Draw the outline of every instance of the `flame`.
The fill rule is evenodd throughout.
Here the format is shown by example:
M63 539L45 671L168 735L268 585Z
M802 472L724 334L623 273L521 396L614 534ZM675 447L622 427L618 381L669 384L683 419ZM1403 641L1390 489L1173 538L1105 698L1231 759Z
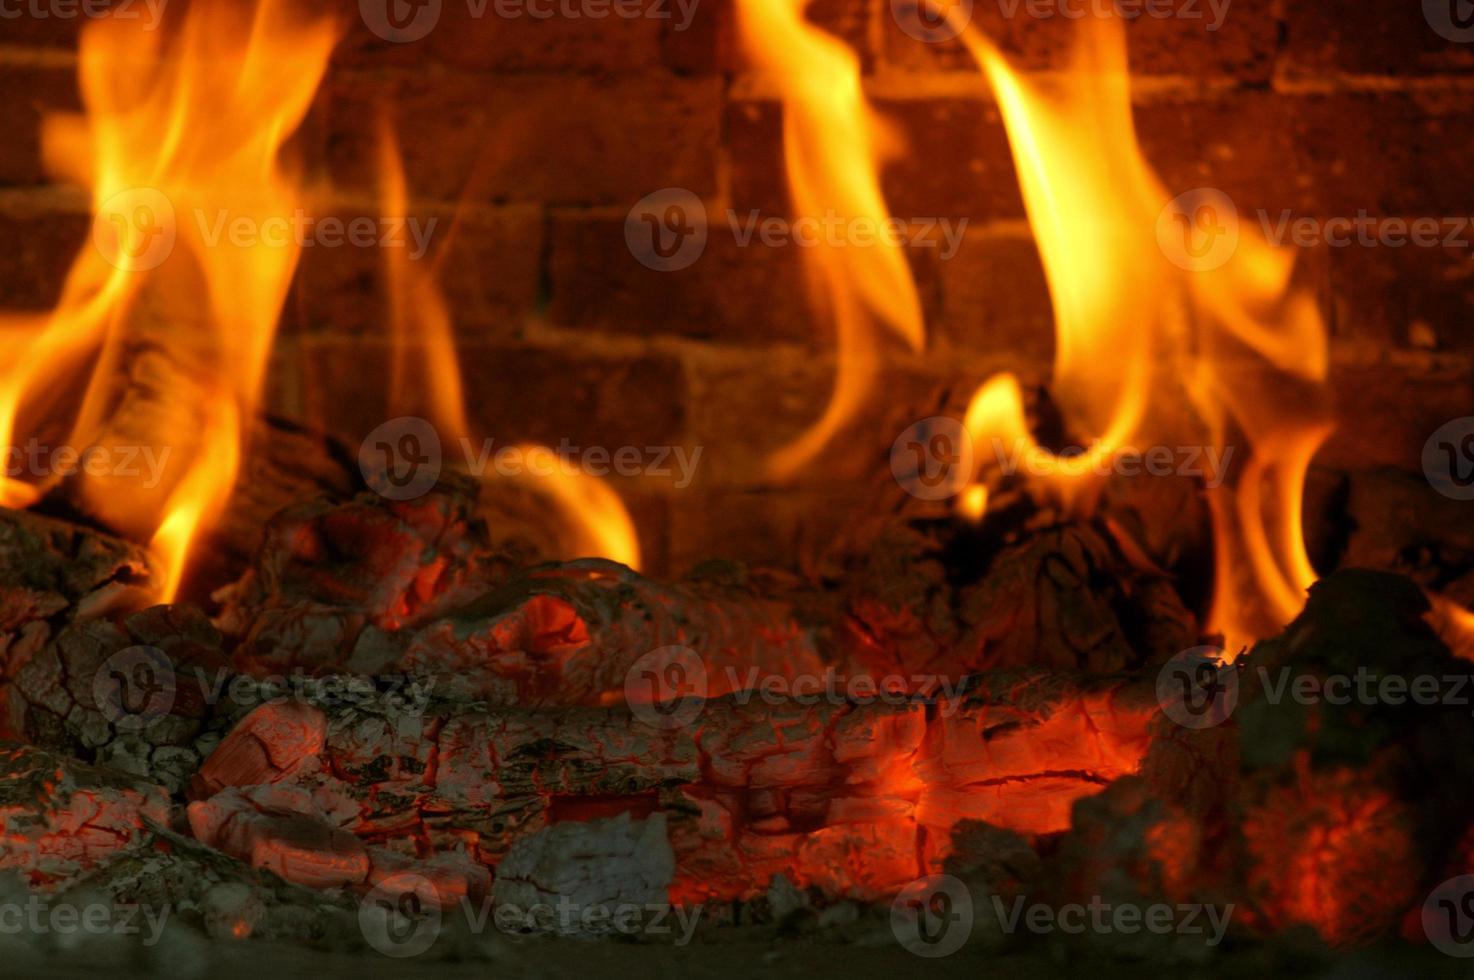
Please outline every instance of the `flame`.
M282 149L308 110L336 40L336 26L323 18L296 14L288 3L265 0L251 11L224 4L191 6L174 31L141 29L138 21L108 17L89 24L81 37L79 74L86 118L50 117L45 130L45 160L56 174L91 189L94 237L75 258L56 309L44 317L7 318L3 323L5 363L0 390L0 442L14 446L17 434L40 434L119 465L84 470L65 480L57 471L4 480L0 501L9 506L25 506L56 489L106 525L136 537L150 537L162 568L161 600L170 600L178 587L192 538L223 506L235 481L245 422L253 416L279 314L301 250L295 242L231 236L235 222L263 230L270 218L286 222L301 202L299 173L282 159ZM165 460L154 482L120 462L143 451Z
M396 412L425 411L443 439L456 443L468 440L471 429L465 408L464 389L456 348L453 321L436 276L437 265L421 265L402 249L385 249L393 356L390 384L390 404ZM526 464L516 475L483 474L483 480L502 479L516 483L551 501L562 519L560 528L573 555L604 557L638 569L641 556L635 526L619 495L599 478L565 469L553 451L545 446L525 444L514 447ZM380 115L378 129L381 210L386 217L408 216L409 199L400 150L388 115ZM430 404L421 406L421 392L429 392ZM443 242L436 263L449 252Z
M1315 574L1305 550L1301 522L1303 484L1309 461L1330 430L1323 392L1328 360L1327 333L1311 296L1289 289L1293 258L1213 209L1223 201L1211 195L1174 201L1141 154L1132 119L1124 34L1120 20L1110 16L1081 20L1072 63L1055 85L1023 80L989 41L966 29L962 39L990 82L1002 112L1055 311L1057 338L1052 390L1071 434L1088 439L1084 453L1060 457L1041 449L1030 432L1018 380L1007 374L992 378L977 391L964 422L976 447L1026 447L1040 475L1030 487L1076 515L1090 512L1113 462L1126 450L1186 446L1238 453L1223 483L1206 488L1216 536L1216 589L1208 627L1224 634L1231 650L1281 628L1298 612ZM977 498L964 495L962 511L977 517ZM1202 241L1184 237L1180 253L1172 236L1203 233Z
M897 142L868 107L862 90L859 59L843 42L804 21L805 0L742 0L737 4L739 33L756 70L778 86L784 113L785 162L795 215L822 221L828 218L879 223L889 216L878 181L877 161L899 150ZM834 391L822 416L806 432L774 455L769 464L774 476L785 479L815 457L853 415L873 385L879 366L879 344L887 332L919 350L924 343L924 326L914 282L902 250L890 244L859 247L826 241L812 248L811 290L835 315L838 340L837 375Z

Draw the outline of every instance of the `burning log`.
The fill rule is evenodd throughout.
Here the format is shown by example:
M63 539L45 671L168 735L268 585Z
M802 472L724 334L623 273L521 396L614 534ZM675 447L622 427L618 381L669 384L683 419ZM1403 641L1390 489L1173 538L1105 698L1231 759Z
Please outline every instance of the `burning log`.
M166 826L169 809L168 796L161 788L133 780L114 771L88 766L70 758L11 742L0 742L0 841L0 869L20 871L32 885L56 885L91 870L122 851L137 845L151 826Z
M143 605L151 582L150 565L143 550L123 541L74 524L28 512L0 509L0 686L66 622L97 617L110 611Z
M223 672L227 662L220 648L220 636L199 611L184 606L159 606L128 616L119 623L92 619L71 624L20 667L7 693L7 715L0 719L0 730L45 748L61 751L160 783L178 792L204 756L195 742L204 729L210 707L205 701L209 688L193 681Z
M683 728L662 727L649 708L496 708L456 702L433 702L421 716L271 703L261 707L230 733L200 771L192 812L234 814L248 806L280 809L278 790L310 794L317 816L368 841L412 840L433 851L467 848L483 863L496 865L527 836L570 820L664 813L678 866L671 894L686 898L732 898L759 894L778 871L838 895L878 897L919 874L918 854L933 865L945 856L950 829L962 819L987 819L1031 833L1064 829L1070 804L1134 768L1150 743L1149 725L1157 710L1151 686L1131 679L1061 675L999 675L945 701L877 698L863 702L807 703L742 695L684 703L695 713ZM270 825L249 832L270 837Z
M1135 565L1090 524L1073 523L1022 532L1013 544L984 540L950 522L945 531L897 530L882 538L859 568L840 586L846 597L845 648L848 659L880 671L908 674L934 670L953 676L995 669L1045 669L1109 673L1160 663L1197 642L1198 626L1163 573ZM968 581L955 581L957 564L947 555L963 549L992 557L986 568Z
M226 634L240 640L236 660L244 670L269 671L296 667L329 669L348 662L366 630L391 632L421 623L484 592L507 577L506 561L491 549L484 526L474 517L474 498L446 488L411 501L390 501L368 494L339 505L323 499L284 510L267 525L255 564L240 581L216 593L224 608L217 622Z
M673 586L656 583L616 563L594 558L532 569L443 618L405 636L383 636L380 650L363 645L351 665L369 674L388 670L479 675L514 683L517 703L597 704L622 693L638 662L653 652L680 646L699 659L699 677L680 678L702 695L720 695L738 687L746 673L786 679L822 673L829 661L821 651L825 624L805 617L793 599L766 594L758 579L693 577Z

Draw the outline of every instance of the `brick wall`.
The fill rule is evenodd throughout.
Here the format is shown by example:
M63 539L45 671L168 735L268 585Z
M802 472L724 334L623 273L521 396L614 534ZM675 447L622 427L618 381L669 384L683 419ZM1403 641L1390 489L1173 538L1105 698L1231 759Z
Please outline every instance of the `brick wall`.
M883 177L894 214L968 220L965 244L949 262L921 249L912 258L930 335L925 354L891 353L878 393L851 432L789 488L766 480L760 462L819 414L832 379L832 329L808 303L797 249L740 248L718 235L695 265L658 273L635 262L624 243L624 218L636 201L658 188L683 187L722 208L786 211L778 108L746 69L734 40L730 0L698 0L688 28L657 17L620 18L475 16L466 0L444 0L438 24L419 42L391 44L367 29L355 2L338 0L347 32L300 141L314 174L333 180L346 217L374 200L374 113L393 111L416 215L461 216L456 233L431 240L456 320L473 418L481 435L602 446L675 444L704 447L697 482L681 492L647 480L615 481L635 513L652 569L680 568L709 555L780 561L823 551L864 513L895 505L885 462L891 440L912 420L961 403L979 379L1004 364L1042 379L1052 347L1050 309L996 107L957 43L921 44L897 28L889 0L817 0L811 15L856 46L871 95L911 148ZM1401 0L1232 0L1217 30L1207 0L1176 0L1175 9L1202 17L1140 18L1129 29L1139 135L1170 190L1217 186L1244 208L1324 217L1445 218L1474 215L1474 43L1448 40L1430 25L1438 9ZM1317 462L1330 471L1389 464L1416 470L1424 438L1441 422L1474 412L1474 251L1467 247L1307 249L1301 272L1320 294L1332 333L1341 430ZM0 296L8 308L45 308L57 292L67 256L86 237L85 199L48 183L37 148L42 113L75 107L75 19L27 16L0 22ZM377 249L317 249L306 252L281 333L271 401L279 410L320 421L354 439L385 418L381 384L387 367ZM1058 67L1068 22L1021 0L975 0L973 16L1031 72Z

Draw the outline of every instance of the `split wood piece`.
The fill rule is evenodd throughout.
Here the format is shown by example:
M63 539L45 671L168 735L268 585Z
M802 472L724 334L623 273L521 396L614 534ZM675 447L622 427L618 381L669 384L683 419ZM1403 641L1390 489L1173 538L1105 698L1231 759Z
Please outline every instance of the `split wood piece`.
M1067 828L1070 804L1134 769L1152 741L1151 725L1158 712L1151 682L1140 678L1040 674L988 676L953 700L855 703L769 703L757 695L691 702L679 728L641 709L576 707L535 709L436 704L421 717L375 715L360 708L321 711L319 722L304 725L301 707L281 723L258 715L287 715L283 705L263 705L202 766L197 793L223 792L234 772L311 790L321 810L344 815L337 824L370 841L411 838L436 851L467 847L483 862L494 866L516 841L560 821L664 812L679 866L671 894L686 899L752 897L780 870L801 886L815 884L835 894L876 897L936 865L948 853L950 829L961 819L984 820L1032 834ZM267 731L282 733L268 753L252 747L247 756L273 758L267 766L236 768L240 741L258 742Z
M251 569L238 581L214 594L223 607L216 624L228 635L240 641L236 659L242 670L263 674L295 668L330 669L346 663L365 628L393 632L433 619L446 609L465 604L507 578L511 566L489 545L485 527L475 516L474 497L446 485L412 501L390 501L367 493L343 504L321 499L282 510L265 527L261 548Z
M682 692L716 697L742 686L748 676L792 678L821 675L829 661L821 652L828 627L801 615L791 598L766 595L752 584L700 577L669 585L652 581L613 561L586 559L530 570L448 616L405 635L366 635L349 666L362 673L402 672L431 673L454 679L483 677L513 686L517 703L596 704L623 697L629 685L645 684L656 698ZM663 673L675 657L684 657L679 677L667 681ZM640 677L639 664L648 664L654 677ZM486 689L465 692L484 696Z
M192 551L191 578L219 585L237 579L255 560L262 546L263 532L273 517L288 507L317 499L346 501L364 489L354 456L338 440L274 416L258 415L246 435L240 467L227 504L216 524L205 533Z
M169 813L169 796L163 788L134 780L117 772L85 765L71 758L13 742L0 742L0 842L0 870L20 872L33 886L51 887L95 868L118 853L138 845L150 825L165 826Z
M0 508L0 700L5 682L67 621L96 617L118 609L137 608L148 603L153 575L144 549L81 525L32 513Z
M7 713L0 717L0 731L50 750L67 752L83 760L115 768L180 791L203 759L202 746L196 744L210 718L209 686L200 679L222 676L228 664L220 648L220 635L199 611L189 606L155 606L118 621L88 620L69 625L19 669L7 693Z

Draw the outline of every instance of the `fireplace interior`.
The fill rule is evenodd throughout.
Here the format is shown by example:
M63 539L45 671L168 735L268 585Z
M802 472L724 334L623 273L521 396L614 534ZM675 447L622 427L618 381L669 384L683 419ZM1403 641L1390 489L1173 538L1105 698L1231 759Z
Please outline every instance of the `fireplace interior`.
M1366 4L1339 0L365 0L0 0L0 444L0 953L18 976L485 975L959 972L1347 976L1466 975L1474 934L1474 24L1464 0Z

